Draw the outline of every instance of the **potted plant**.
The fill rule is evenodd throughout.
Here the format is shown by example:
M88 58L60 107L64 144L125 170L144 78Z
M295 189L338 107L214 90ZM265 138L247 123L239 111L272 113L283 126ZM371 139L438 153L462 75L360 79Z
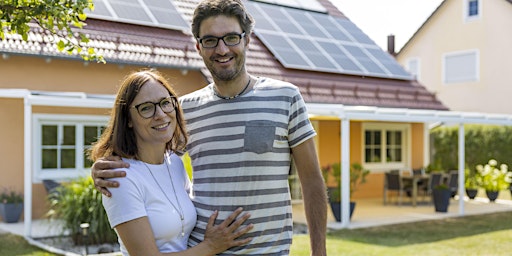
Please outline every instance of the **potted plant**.
M479 184L479 180L475 172L468 169L466 169L465 172L465 190L467 195L469 199L474 199L476 196L478 192Z
M488 163L484 165L477 165L476 168L479 178L481 182L481 186L486 192L487 196L491 202L494 202L498 196L499 192L502 190L508 189L512 180L512 173L508 172L508 167L505 163L498 166L498 162L494 159L490 159Z
M442 183L434 187L433 190L432 195L436 213L437 212L447 212L451 196L451 191L449 187L445 184Z
M23 197L22 193L19 193L14 190L7 189L3 189L0 195L0 215L5 223L13 223L18 222L22 213L23 207Z
M341 167L340 163L334 163L321 168L325 180L328 188L329 200L330 206L336 221L341 222L341 211L340 213L341 205ZM350 168L350 196L353 196L357 189L358 185L362 184L366 182L366 177L370 171L366 169L364 169L362 165L358 163L353 163ZM351 217L355 208L355 202L351 200L350 205L350 217Z

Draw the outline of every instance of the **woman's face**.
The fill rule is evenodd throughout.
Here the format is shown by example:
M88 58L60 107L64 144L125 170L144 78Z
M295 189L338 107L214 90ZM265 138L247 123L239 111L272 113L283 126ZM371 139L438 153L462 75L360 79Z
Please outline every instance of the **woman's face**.
M150 80L141 87L139 92L133 101L130 107L130 118L129 127L133 128L135 135L139 152L146 147L151 147L153 150L155 146L161 146L165 149L165 144L170 141L175 131L177 123L176 120L176 113L175 109L176 99L164 100L171 96L164 86L154 80ZM147 117L152 112L151 108L154 108L154 115ZM157 103L155 104L142 104L144 103ZM141 115L142 112L146 117L146 118ZM134 107L138 105L138 109Z

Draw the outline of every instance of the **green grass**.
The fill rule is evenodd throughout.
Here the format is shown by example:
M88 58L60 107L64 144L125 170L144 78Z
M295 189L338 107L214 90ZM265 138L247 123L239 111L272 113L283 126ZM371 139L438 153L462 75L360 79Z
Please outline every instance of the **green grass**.
M466 255L512 255L512 212L504 212L483 215L479 215L394 225L390 225L371 228L347 230L349 229L330 232L327 237L327 250L329 256L348 255L426 255L434 255L438 256L447 255L451 256ZM30 245L21 237L10 234L0 234L0 255L5 256L23 255L44 256L53 256L53 255ZM308 235L294 235L290 256L310 256L309 239Z
M327 239L327 249L328 255L414 255L447 255L451 256L460 255L512 255L512 212L505 212L483 215L479 215L411 223L383 226L372 228L345 230L340 230L329 233ZM290 255L297 256L309 256L309 237L305 235L295 235Z
M47 252L43 250L29 244L23 237L11 234L5 233L7 234L0 234L0 255L5 256L55 256L55 254Z

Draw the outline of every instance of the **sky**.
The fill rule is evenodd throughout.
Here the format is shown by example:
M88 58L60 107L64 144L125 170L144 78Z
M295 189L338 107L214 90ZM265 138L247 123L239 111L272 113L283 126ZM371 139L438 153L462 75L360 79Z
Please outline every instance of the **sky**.
M398 52L401 48L434 11L440 4L443 0L329 0L354 23L378 45L384 50L387 50L387 36L391 34L395 34L395 51Z

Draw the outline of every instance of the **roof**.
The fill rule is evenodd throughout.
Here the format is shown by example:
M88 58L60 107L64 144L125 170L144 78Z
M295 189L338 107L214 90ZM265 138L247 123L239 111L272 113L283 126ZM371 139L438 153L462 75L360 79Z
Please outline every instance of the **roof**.
M319 103L340 104L356 106L370 106L392 108L401 108L443 110L448 110L437 98L435 94L426 90L424 86L413 80L404 80L302 70L288 69L283 66L256 35L252 35L246 64L248 72L257 76L264 76L291 82L299 87L307 103ZM87 19L87 26L82 30L90 36L92 45L97 48L99 53L103 54L107 62L114 63L185 69L201 69L207 80L212 81L211 77L194 46L195 42L191 35L177 30L131 24L95 19ZM71 60L82 61L78 56L59 52L50 42L51 37L38 27L33 26L27 42L22 41L21 36L9 35L8 39L0 42L0 53L6 53L50 57L66 58ZM197 0L177 0L173 2L189 23ZM347 18L328 0L319 0L330 15L341 18Z

